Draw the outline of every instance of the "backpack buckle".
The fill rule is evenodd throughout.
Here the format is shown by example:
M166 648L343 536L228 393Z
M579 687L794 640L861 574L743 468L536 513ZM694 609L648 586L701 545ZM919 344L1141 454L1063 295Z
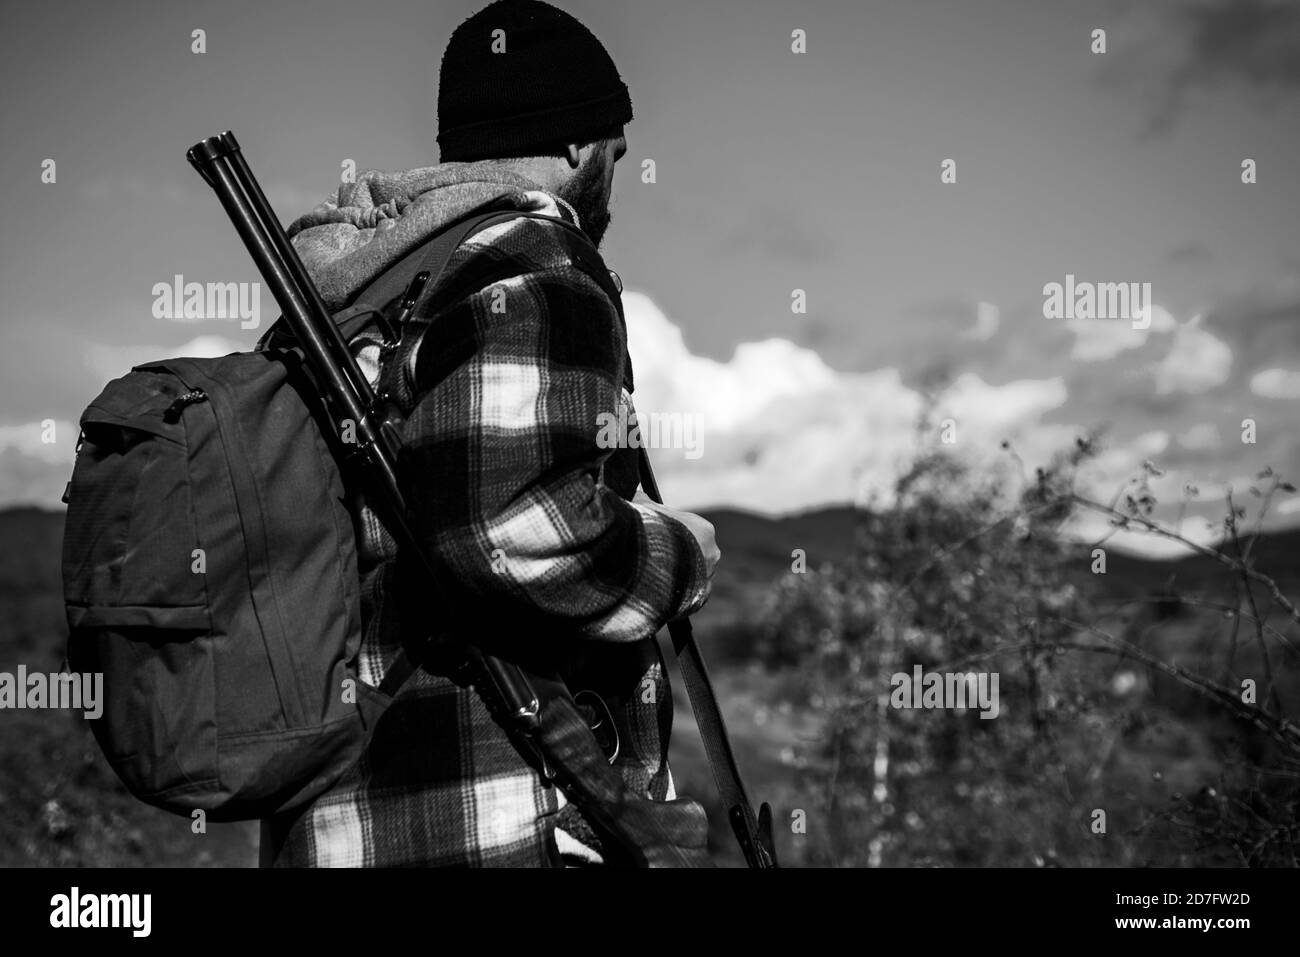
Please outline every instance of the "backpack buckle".
M377 321L384 339L383 348L390 352L398 347L404 327L413 314L418 301L430 276L428 270L422 270L414 276L399 302L397 314L391 322L381 313Z

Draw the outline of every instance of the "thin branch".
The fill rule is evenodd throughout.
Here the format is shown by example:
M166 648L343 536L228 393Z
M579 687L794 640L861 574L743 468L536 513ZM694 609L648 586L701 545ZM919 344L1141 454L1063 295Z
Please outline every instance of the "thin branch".
M1280 479L1276 476L1272 476L1272 482L1267 492L1263 495L1254 530L1247 545L1245 553L1242 557L1243 562L1249 558L1250 553L1253 549L1261 534L1264 519L1270 507L1273 498L1280 485Z
M1057 616L1045 616L1043 620L1056 622L1078 631L1094 635L1108 644L1100 645L1064 640L1030 641L1005 644L989 651L972 654L937 667L935 671L956 671L977 660L1033 647L1042 650L1069 650L1112 655L1122 658L1129 658L1167 675L1254 725L1291 750L1300 753L1300 727L1287 720L1260 707L1247 705L1230 689L1194 672L1164 661L1134 645L1095 627Z
M1052 621L1095 636L1110 644L1112 649L1083 645L1075 650L1122 650L1142 663L1171 677L1223 706L1241 718L1248 721L1290 749L1300 753L1300 727L1283 717L1274 714L1257 705L1246 705L1234 691L1207 678L1176 665L1162 660L1103 630L1059 616L1045 616L1044 620Z
M1226 495L1228 510L1227 524L1238 559L1239 568L1238 572L1254 619L1256 636L1263 659L1264 673L1266 684L1265 696L1271 698L1275 707L1281 709L1281 702L1275 689L1271 659L1263 635L1258 608L1250 580L1246 573L1249 569L1248 558L1248 551L1243 551L1239 535L1236 511L1230 488Z
M1195 607L1202 607L1232 613L1234 620L1242 619L1262 624L1265 633L1270 634L1282 645L1300 658L1300 649L1289 638L1276 628L1268 624L1266 619L1256 619L1252 614L1242 611L1233 605L1180 595L1149 595L1116 600L1112 602L1099 603L1100 607L1121 607L1125 605L1164 602L1170 602Z
M1180 543L1194 551L1212 559L1230 569L1238 570L1240 563L1227 554L1195 542L1154 522L1139 516L1131 516L1078 495L1071 494L1070 498L1078 505L1110 516L1125 524L1135 522L1151 533ZM1244 573L1252 580L1264 586L1279 605L1293 621L1300 625L1300 610L1283 595L1275 581L1252 568L1247 568Z

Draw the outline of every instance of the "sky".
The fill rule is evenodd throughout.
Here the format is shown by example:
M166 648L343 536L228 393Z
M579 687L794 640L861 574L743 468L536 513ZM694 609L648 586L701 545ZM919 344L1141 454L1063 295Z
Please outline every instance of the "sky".
M1164 472L1152 483L1167 518L1191 483L1182 531L1208 542L1230 486L1239 498L1263 467L1300 480L1300 66L1300 3L1269 0L1046 3L1008 0L605 2L559 3L601 38L630 88L635 114L615 179L614 219L602 252L623 278L639 409L696 417L699 448L653 451L668 500L690 508L728 506L778 514L853 500L888 505L893 480L917 452L941 441L938 431L916 432L923 407L952 420L950 450L990 468L1006 465L1005 439L1030 471L1082 433L1102 429L1102 453L1082 479L1106 499L1149 459ZM0 171L9 185L0 232L0 315L9 341L0 354L0 503L55 507L70 471L78 414L108 380L145 359L249 349L260 332L232 319L180 320L155 316L155 283L254 282L259 278L214 198L183 158L200 138L232 128L286 224L336 189L344 163L389 170L436 164L436 71L448 34L481 3L302 0L209 3L49 1L13 9L0 44ZM1075 282L1149 284L1151 310L1132 318L1048 318L1045 286ZM1276 502L1267 526L1300 522L1300 496ZM193 53L192 30L205 30L206 50ZM1255 183L1242 182L1245 159L1254 160ZM1254 421L1254 442L1243 442L1243 419ZM276 316L268 293L260 329Z

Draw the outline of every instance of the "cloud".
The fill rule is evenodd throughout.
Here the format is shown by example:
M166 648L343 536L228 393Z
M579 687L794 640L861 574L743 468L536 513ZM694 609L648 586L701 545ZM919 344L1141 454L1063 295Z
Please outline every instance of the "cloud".
M0 426L0 506L31 505L47 508L60 508L64 485L71 475L79 429L76 423L61 419L43 419L37 421Z
M1219 431L1213 423L1197 423L1178 435L1178 444L1184 449L1191 451L1209 451L1218 448L1221 443Z
M1165 395L1177 392L1194 394L1207 391L1226 382L1231 369L1233 351L1228 345L1201 327L1201 317L1197 316L1188 322L1180 325L1174 335L1170 351L1154 368L1156 395Z
M975 326L962 333L962 338L978 341L987 341L995 335L1000 325L1000 312L997 306L988 302L980 301L977 305Z
M1149 532L1129 529L1116 530L1107 517L1095 512L1081 512L1068 523L1067 533L1078 541L1090 543L1100 543L1105 550L1112 548L1158 560L1170 560L1185 557L1196 552L1195 548ZM1211 548L1221 540L1223 532L1221 524L1203 516L1187 516L1177 532L1194 544Z
M1179 6L1179 14L1189 34L1189 48L1185 69L1179 76L1187 83L1239 82L1255 88L1279 87L1300 88L1300 60L1295 53L1300 46L1300 7L1290 0L1221 0L1207 3L1203 1Z
M47 508L60 508L63 489L71 475L79 429L71 419L49 417L0 425L0 507L35 505ZM246 349L246 345L218 336L201 336L178 345L137 345L119 346L85 343L80 348L81 358L91 382L103 383L126 374L132 366L167 357L214 357Z
M1278 368L1270 368L1257 373L1251 378L1249 386L1252 393L1261 397L1279 399L1300 399L1300 371L1289 370Z
M1154 102L1148 133L1168 132L1182 115L1192 94L1199 90L1217 91L1232 88L1243 91L1252 103L1269 103L1268 94L1292 95L1300 86L1300 59L1295 54L1300 45L1300 7L1291 0L1182 0L1159 4L1134 4L1125 30L1131 62L1128 73L1146 76Z
M1124 351L1137 349L1145 345L1151 333L1170 333L1179 326L1173 316L1162 307L1152 302L1150 322L1146 328L1135 328L1132 320L1114 319L1072 319L1065 322L1066 328L1076 336L1070 355L1072 359L1082 362L1093 362L1111 360Z
M1233 383L1239 387L1244 398L1251 394L1251 379L1262 370L1297 366L1297 351L1300 345L1296 332L1300 319L1300 278L1288 275L1272 281L1256 283L1249 290L1226 296L1206 311L1205 321L1232 344L1234 363ZM1263 388L1268 388L1271 376L1264 379Z
M993 435L1016 430L1026 422L1037 421L1044 414L1063 405L1067 397L1067 390L1060 376L1044 380L1016 380L1001 386L988 385L975 373L967 372L960 375L939 397L938 407L941 411L960 418L962 422L976 425L983 434Z
M703 457L689 461L682 450L662 449L652 452L667 494L685 507L732 506L779 514L871 497L880 505L889 505L894 482L925 444L938 442L938 436L917 433L928 397L905 385L894 367L863 373L842 373L830 368L816 353L779 338L741 345L727 362L691 354L675 324L645 295L630 291L623 296L636 382L635 402L639 412L680 412L701 417ZM967 371L934 397L935 417L955 420L953 453L979 459L996 456L1003 438L1011 440L1026 463L1041 464L1076 434L1071 426L1043 424L1042 417L1066 403L1067 392L1062 379L1018 380L996 386Z
M1181 531L1196 542L1211 544L1219 533L1221 495L1246 462L1289 464L1296 456L1282 431L1270 430L1272 444L1237 451L1234 432L1241 417L1234 403L1246 393L1206 392L1224 384L1233 363L1233 351L1195 319L1181 324L1164 310L1155 310L1144 353L1121 365L1132 381L1121 389L1115 372L1099 379L1093 366L1065 363L1059 375L997 381L974 362L931 395L894 367L854 373L832 370L816 353L780 339L744 344L726 361L693 355L677 326L646 296L629 291L624 297L640 410L695 412L702 418L703 456L689 461L681 450L656 449L651 452L669 500L693 509L728 506L780 514L849 501L890 508L895 481L921 451L944 450L972 464L981 480L1005 474L1008 491L1018 487L1017 474L1029 476L1091 426L1111 422L1100 451L1079 473L1079 491L1106 502L1151 460L1165 471L1149 483L1159 502L1156 519L1175 522L1188 485L1198 486L1182 518ZM1186 546L1130 530L1110 537L1107 545L1156 558L1186 554ZM1111 530L1102 518L1086 516L1066 532L1093 542ZM945 447L932 432L917 432L924 414L933 425L952 417L956 443ZM1141 403L1142 397L1156 398L1160 387L1170 391L1154 410ZM1000 446L1004 438L1024 466L1022 471ZM1127 326L1105 319L1098 325Z
M133 345L119 346L89 343L83 348L83 360L94 377L107 381L122 376L134 366L159 359L182 357L205 358L219 357L233 352L246 351L250 345L224 337L204 334L179 345L166 346L156 345Z
M1170 445L1170 434L1164 430L1152 430L1143 433L1121 444L1117 443L1102 447L1093 458L1081 467L1079 476L1084 487L1107 500L1134 475L1139 472L1143 463L1165 452ZM1165 485L1173 484L1175 492L1177 488L1175 477L1167 474ZM1168 492L1167 488L1155 488L1159 492Z
M38 421L14 425L0 425L0 450L14 450L22 455L46 462L58 463L67 460L66 449L74 448L78 432L77 424L67 420L45 419Z

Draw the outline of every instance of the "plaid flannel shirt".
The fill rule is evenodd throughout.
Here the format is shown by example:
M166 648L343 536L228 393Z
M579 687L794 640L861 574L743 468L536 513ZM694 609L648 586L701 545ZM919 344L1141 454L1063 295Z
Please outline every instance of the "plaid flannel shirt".
M574 237L562 226L524 217L478 232L454 253L437 291L419 313L432 319L409 372L417 403L408 418L399 472L423 545L482 626L519 643L548 642L584 660L580 670L612 695L627 731L615 762L632 788L656 801L673 798L667 751L673 704L655 634L667 621L700 608L710 585L699 546L684 525L629 500L638 486L635 449L598 447L599 415L625 409L634 423L623 316L595 279L576 264ZM584 855L583 823L559 793L524 763L475 693L421 667L401 686L352 772L299 816L270 822L277 866L553 866ZM395 546L368 511L358 521L364 637L357 669L368 690L380 684L410 628L422 630L439 615L426 596L402 591ZM532 193L552 215L575 222L572 210L545 194ZM374 382L378 347L359 348L360 362Z

